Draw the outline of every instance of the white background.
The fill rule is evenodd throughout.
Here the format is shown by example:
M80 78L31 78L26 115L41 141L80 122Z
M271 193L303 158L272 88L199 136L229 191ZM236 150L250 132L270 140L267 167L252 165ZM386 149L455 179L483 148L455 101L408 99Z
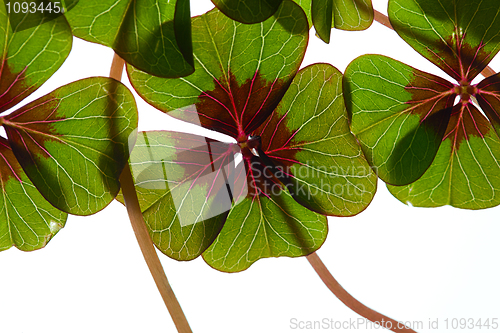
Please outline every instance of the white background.
M399 321L422 321L425 327L418 332L444 332L445 318L500 318L499 220L500 208L477 211L460 210L449 207L434 209L419 209L406 206L391 196L381 182L372 204L362 213L352 218L329 218L329 236L318 253L337 280L355 297L368 306ZM0 333L135 332L175 332L175 328L158 293L136 242L124 207L116 201L103 211L90 217L69 217L66 227L42 250L26 253L13 249L0 253ZM159 254L166 272L194 332L240 333L247 332L327 332L335 330L294 330L291 321L356 320L360 317L343 305L323 284L305 258L277 258L260 260L244 272L229 274L213 270L200 258L190 262L177 262ZM329 62L343 72L352 59L366 53L385 54L423 70L444 76L439 69L420 56L392 31L375 22L366 32L332 31L332 42L327 46L312 34L303 66L316 62ZM105 47L75 39L72 52L62 68L28 100L37 98L66 83L89 76L108 76L113 52ZM177 122L146 104L137 97L140 117L140 130L169 129L193 131L193 127ZM202 13L211 7L209 0L191 0L193 15ZM375 8L385 13L387 1L374 0ZM439 330L428 329L428 320L439 320ZM357 332L379 332L383 329L365 329L363 325ZM499 59L491 64L494 69L500 69ZM462 332L494 332L490 330L469 330Z

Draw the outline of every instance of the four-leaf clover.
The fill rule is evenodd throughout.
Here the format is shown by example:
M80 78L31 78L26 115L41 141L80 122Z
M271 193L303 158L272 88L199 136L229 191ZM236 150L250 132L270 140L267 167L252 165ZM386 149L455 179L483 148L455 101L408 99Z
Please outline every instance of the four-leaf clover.
M417 51L456 80L454 84L439 77L423 72L390 58L377 55L365 55L354 60L346 69L344 87L347 107L352 117L352 131L356 135L369 162L375 169L381 179L388 183L389 190L401 201L416 206L436 207L448 204L457 207L475 209L491 207L500 204L500 158L499 119L500 106L499 83L500 76L494 75L475 85L471 81L481 72L500 49L500 20L497 0L483 0L429 1L423 0L389 0L389 16L392 25L399 35Z
M167 255L180 260L191 260L203 253L204 259L212 266L223 271L241 271L260 258L275 256L301 256L315 251L324 242L327 232L326 215L347 216L357 214L370 203L376 188L376 180L348 126L348 120L342 97L341 73L329 64L315 64L298 71L308 42L308 23L302 9L291 1L284 1L273 17L259 24L248 25L232 21L216 9L193 19L193 46L196 72L184 78L166 79L152 76L128 66L129 78L136 91L149 103L172 116L227 135L232 138L229 144L194 135L161 131L140 133L136 147L131 156L131 165L144 217L154 243Z

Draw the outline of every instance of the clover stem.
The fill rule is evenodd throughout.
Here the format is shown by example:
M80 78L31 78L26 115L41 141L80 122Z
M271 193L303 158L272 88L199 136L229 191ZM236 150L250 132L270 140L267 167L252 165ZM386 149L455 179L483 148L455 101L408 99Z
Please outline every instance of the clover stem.
M374 9L374 20L392 30L395 30L392 26L388 17L382 13ZM485 78L496 74L496 73L491 67L487 66L482 70L481 75L485 76Z
M390 29L395 30L393 29L388 17L380 12L374 9L374 20L385 26Z
M486 66L481 73L484 77L488 77L496 74L496 73L491 67L487 66Z
M120 182L126 208L136 237L146 262L166 306L179 333L192 333L191 329L179 303L169 283L145 224L140 207L137 196L129 164L127 162L120 177ZM110 77L120 81L123 71L124 61L115 53L110 72Z
M335 279L315 252L314 252L306 257L325 285L331 290L333 294L349 308L361 316L394 332L401 333L416 333L415 331L392 319L369 308L357 300L346 291Z

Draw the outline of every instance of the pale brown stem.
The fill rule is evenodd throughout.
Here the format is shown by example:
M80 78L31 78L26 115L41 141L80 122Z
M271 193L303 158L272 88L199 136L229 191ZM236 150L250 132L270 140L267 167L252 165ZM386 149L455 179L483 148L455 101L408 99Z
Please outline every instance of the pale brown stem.
M416 333L415 331L392 319L369 308L361 303L348 293L334 278L316 253L315 252L307 256L308 260L325 285L331 290L333 294L349 308L361 316L369 320L394 332L401 333Z
M141 211L136 192L129 164L127 163L120 177L121 188L125 203L126 208L136 237L146 262L166 306L179 333L192 333L191 329L179 303L169 283L145 224ZM110 72L110 77L120 81L123 71L124 61L115 53Z
M392 26L388 17L382 13L376 10L374 10L374 20L392 30L394 30ZM480 74L485 77L485 78L496 74L496 73L491 67L487 66L486 66Z
M115 53L113 57L112 63L111 65L110 72L109 76L114 79L118 81L121 81L123 70L125 63L125 62L119 55Z
M485 78L496 74L496 73L491 67L487 66L486 66L481 73Z
M382 13L374 9L374 20L387 27L388 28L393 30L392 25L391 25L388 17Z

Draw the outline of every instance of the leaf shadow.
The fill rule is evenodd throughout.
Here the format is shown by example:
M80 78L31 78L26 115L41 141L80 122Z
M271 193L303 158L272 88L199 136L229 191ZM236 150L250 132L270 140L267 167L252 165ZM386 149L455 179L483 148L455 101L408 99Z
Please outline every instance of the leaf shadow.
M284 0L281 4L277 11L273 14L272 19L273 17L280 26L285 30L293 35L299 35L308 34L309 30L309 23L307 22L307 18L305 14L301 8L293 2L288 0ZM306 23L304 24L296 24L298 23L290 13L294 10L301 10L304 17L304 21L300 23ZM288 14L289 15L282 15L282 11ZM295 6L290 8L285 8L288 6Z
M18 32L36 27L45 23L49 22L62 16L66 13L74 8L78 4L79 0L63 0L62 7L60 6L62 1L42 0L33 0L21 2L21 1L6 0L4 3L11 27L14 32ZM28 12L23 13L22 4L28 4ZM59 3L60 12L56 14L54 4ZM15 4L20 4L20 10L16 10ZM33 3L36 7L31 7ZM37 9L33 12L33 8ZM50 8L50 11L45 9ZM42 7L45 10L41 10Z
M396 181L390 184L398 186L407 185L417 180L422 176L432 163L436 155L446 131L453 107L449 107L438 111L428 116L419 124L415 130L407 134L397 142L392 153L389 157L387 162L389 171L391 169L392 177Z
M465 31L460 40L456 34L455 30L449 32L446 36L434 39L425 34L419 34L415 35L415 31L420 32L420 30L415 30L413 26L407 22L400 23L392 18L394 14L389 16L391 24L398 33L401 32L418 41L420 45L427 45L427 50L431 55L431 60L427 56L422 54L425 58L429 60L459 82L462 80L466 81L470 81L478 75L489 63L498 51L490 53L484 51L484 30L482 35L478 26L470 28L468 21L466 26L460 26L460 23L454 22L455 27L460 31ZM445 11L435 11L435 2L420 2L419 5L424 16L432 18L430 21L435 20L441 25L445 26L450 20L450 16L447 15ZM478 47L473 47L465 43L464 36L471 40L476 40L480 42ZM442 58L441 64L437 64L433 59ZM463 66L464 74L461 73L461 66Z
M194 72L194 61L191 34L191 23L189 1L177 1L173 20L162 22L151 29L151 24L149 18L151 14L146 7L141 6L136 2L128 8L118 32L118 37L112 48L124 59L138 69L152 75L167 78L175 78L187 76ZM161 10L168 10L163 8Z

